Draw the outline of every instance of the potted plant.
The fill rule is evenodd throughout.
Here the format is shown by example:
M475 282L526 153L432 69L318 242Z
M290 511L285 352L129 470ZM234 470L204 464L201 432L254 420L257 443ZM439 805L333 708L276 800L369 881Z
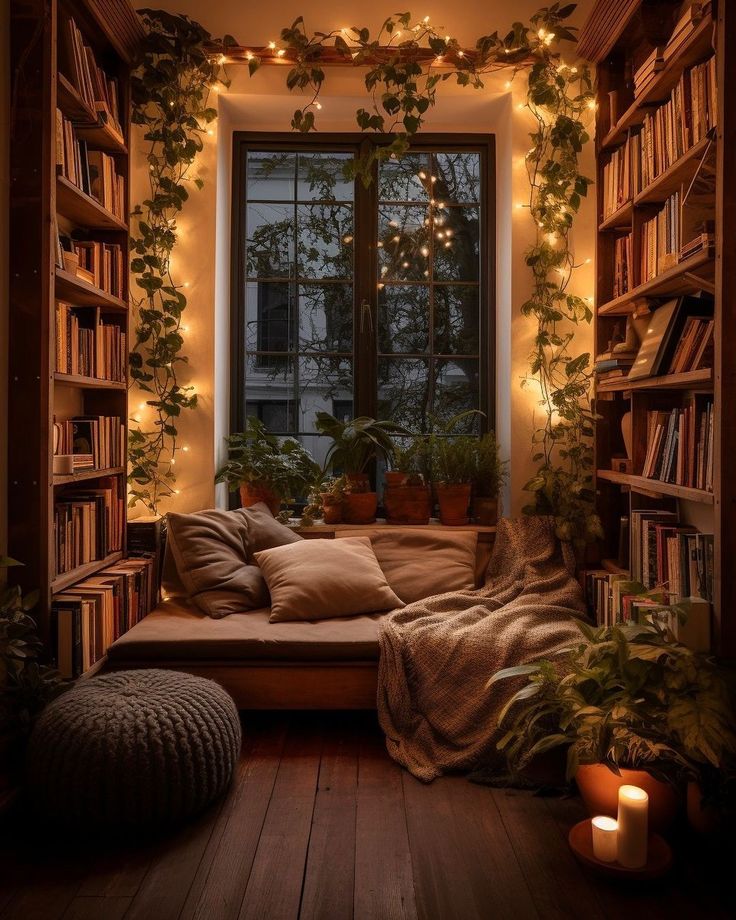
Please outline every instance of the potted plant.
M649 795L651 828L664 829L676 814L683 784L706 770L722 770L725 760L736 753L733 710L722 678L713 660L674 641L672 634L654 613L641 623L597 628L576 621L583 640L556 657L499 671L488 684L512 678L526 677L526 684L512 696L498 719L507 729L497 746L504 752L512 774L520 774L534 757L560 745L567 747L567 776L575 779L590 814L616 814L618 788L625 783L641 786Z
M395 477L390 478L390 473L385 473L384 505L387 523L392 524L428 524L431 516L431 493L422 471L427 455L427 438L421 435L412 438L406 447L397 446L394 455L394 469Z
M41 662L43 645L38 635L37 624L31 613L37 601L37 592L24 596L18 586L0 587L0 811L10 799L18 783L25 739L36 718L46 704L65 690L67 686L57 671ZM0 555L0 569L22 565L15 560Z
M371 490L367 469L374 459L382 460L390 465L394 455L395 447L392 436L396 434L407 434L406 430L394 423L366 417L359 417L347 422L340 421L328 413L321 411L316 414L316 430L330 437L332 441L325 460L325 468L346 476L343 505L343 519L348 523L374 523L377 505L377 494Z
M498 498L500 490L508 475L506 464L500 461L499 449L494 432L486 432L477 441L475 447L475 462L472 477L472 489L471 510L473 518L479 525L492 526L496 524L498 516Z
M342 508L344 501L346 481L344 476L338 477L323 477L310 494L308 505L302 510L301 521L301 526L312 526L317 518L321 517L325 524L337 524L342 522Z
M267 431L261 421L253 417L247 417L245 431L232 434L227 438L228 450L228 459L216 474L215 482L227 482L231 492L239 488L242 507L248 507L259 502L265 502L276 516L283 501L308 491L319 474L319 467L305 448L293 438L280 439Z

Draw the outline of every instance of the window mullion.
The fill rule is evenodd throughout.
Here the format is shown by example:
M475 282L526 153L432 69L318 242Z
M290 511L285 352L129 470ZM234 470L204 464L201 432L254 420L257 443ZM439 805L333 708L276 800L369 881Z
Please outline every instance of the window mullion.
M377 289L376 285L377 269L376 263L377 253L376 249L378 214L378 202L377 181L372 182L368 188L358 179L355 184L355 229L354 270L355 274L354 297L354 377L355 383L354 416L366 415L375 417L377 410ZM370 307L370 317L363 314L362 305L365 301ZM356 154L365 153L365 147L371 141L365 140Z

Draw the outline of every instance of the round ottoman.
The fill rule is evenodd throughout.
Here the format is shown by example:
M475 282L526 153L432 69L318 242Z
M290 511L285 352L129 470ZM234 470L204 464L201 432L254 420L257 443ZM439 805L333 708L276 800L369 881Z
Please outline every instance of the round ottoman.
M81 681L45 709L32 732L28 754L28 789L31 800L44 818L74 824L138 827L178 822L203 810L227 788L238 760L241 741L240 721L234 702L222 687L210 680L161 668L115 672Z

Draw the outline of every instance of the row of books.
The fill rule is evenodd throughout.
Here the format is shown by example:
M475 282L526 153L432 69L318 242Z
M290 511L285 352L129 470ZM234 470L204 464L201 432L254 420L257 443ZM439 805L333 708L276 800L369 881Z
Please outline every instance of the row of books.
M75 241L71 244L78 258L77 276L88 282L101 290L121 299L124 295L125 266L122 247L118 244L95 241Z
M676 192L666 200L660 211L650 219L642 223L641 230L640 271L640 283L644 283L677 264L679 259L680 237L680 193Z
M680 610L671 609L672 599L662 595L662 599L648 595L643 585L626 574L615 574L602 569L582 571L581 580L588 607L598 626L609 628L618 625L641 623L651 620L657 621L668 628L675 640L696 652L709 652L711 644L711 606L708 601L698 597L683 596L677 599Z
M126 332L117 324L104 322L95 311L77 308L65 302L56 303L55 348L57 372L125 383L128 359Z
M82 468L93 469L106 469L125 465L125 429L124 424L119 417L101 416L81 416L59 421L54 418L53 429L53 440L54 454L77 455L88 458Z
M689 5L675 25L673 31L665 45L655 46L648 56L639 65L634 73L633 79L634 87L634 97L638 98L657 80L657 75L665 66L667 62L676 56L705 16L712 16L712 6L710 0L694 0Z
M614 243L614 273L612 289L612 295L614 299L628 293L633 287L633 279L632 274L633 258L632 254L633 246L633 238L632 233L617 237Z
M639 509L631 512L631 577L649 589L662 585L666 587L671 598L675 602L684 597L699 597L709 602L713 602L714 554L713 535L698 532L695 528L681 524L676 512L658 509ZM676 538L679 562L677 566L670 565L673 557L666 542ZM670 582L672 572L676 572L676 577Z
M66 178L88 195L94 198L107 210L121 220L125 220L125 181L123 176L118 174L114 158L102 151L89 148L86 140L80 138L70 120L57 108L56 113L56 162L57 172Z
M54 509L55 570L57 575L69 572L80 566L102 559L122 549L125 512L124 503L125 499L121 476L100 477L94 488L76 489L66 492L57 499Z
M156 604L155 560L153 556L147 555L139 558L128 558L106 568L96 575L85 579L64 592L53 596L52 616L56 632L56 665L62 676L69 679L78 677L103 657L112 643L143 618Z
M603 206L603 219L609 217L627 202L632 200L641 190L641 135L628 135L624 145L612 151L609 161L604 165L603 172L602 192Z
M713 482L714 416L712 399L707 398L692 403L684 408L674 408L670 410L650 410L647 415L647 448L642 473L644 477L712 492Z
M60 24L60 38L59 47L61 68L71 83L88 106L94 110L101 119L111 127L123 143L123 134L120 122L120 97L118 80L109 76L97 63L94 52L90 46L85 43L83 35L72 17Z
M712 317L691 316L686 319L684 328L668 369L668 374L682 373L698 370L705 367L712 367L713 361L713 340L715 323Z

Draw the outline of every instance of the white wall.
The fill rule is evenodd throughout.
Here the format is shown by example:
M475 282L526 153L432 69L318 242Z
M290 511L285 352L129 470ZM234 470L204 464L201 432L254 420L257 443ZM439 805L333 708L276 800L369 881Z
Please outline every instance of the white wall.
M230 195L232 132L239 130L286 131L297 100L285 91L281 67L265 67L250 79L244 66L230 68L233 85L218 98L220 116L197 168L206 185L200 193L193 191L180 222L182 235L175 259L175 271L181 281L189 281L189 305L184 323L190 330L185 348L191 362L183 378L195 384L201 400L200 409L185 414L180 425L182 441L192 449L177 460L180 493L161 510L193 510L214 504L213 471L229 419ZM533 393L520 389L534 332L534 324L520 315L519 308L530 293L530 273L524 262L524 253L534 239L534 228L527 210L515 209L514 203L528 201L528 184L523 159L534 122L528 112L517 107L524 98L525 76L520 73L508 88L506 73L489 77L484 91L457 87L450 81L441 87L436 108L430 112L426 122L427 131L492 133L496 135L497 331L497 429L504 456L511 460L510 498L505 508L515 514L528 498L520 489L533 471L530 441L535 410L539 412ZM244 8L220 3L205 15L194 3L165 3L173 11L184 10L216 34L229 30L243 42L264 43L279 32L277 26L291 21L280 3L278 11L258 10L259 20L239 30ZM337 67L330 72L318 126L325 131L354 131L354 111L367 100L360 73ZM572 240L577 263L593 257L593 199L578 216ZM331 12L339 6L322 2L323 20L310 5L309 27L327 29L367 18L357 5L352 13L342 3L339 22ZM455 33L468 39L503 25L507 18L494 9L494 24L479 16L480 4L470 4L477 24L474 29L464 4L463 30ZM573 291L584 297L593 293L593 264L577 271ZM133 187L133 201L143 196L146 167L142 164ZM515 16L527 15L538 4L514 3ZM577 339L581 350L591 347L592 334L583 329ZM586 152L584 170L593 174L592 143Z

